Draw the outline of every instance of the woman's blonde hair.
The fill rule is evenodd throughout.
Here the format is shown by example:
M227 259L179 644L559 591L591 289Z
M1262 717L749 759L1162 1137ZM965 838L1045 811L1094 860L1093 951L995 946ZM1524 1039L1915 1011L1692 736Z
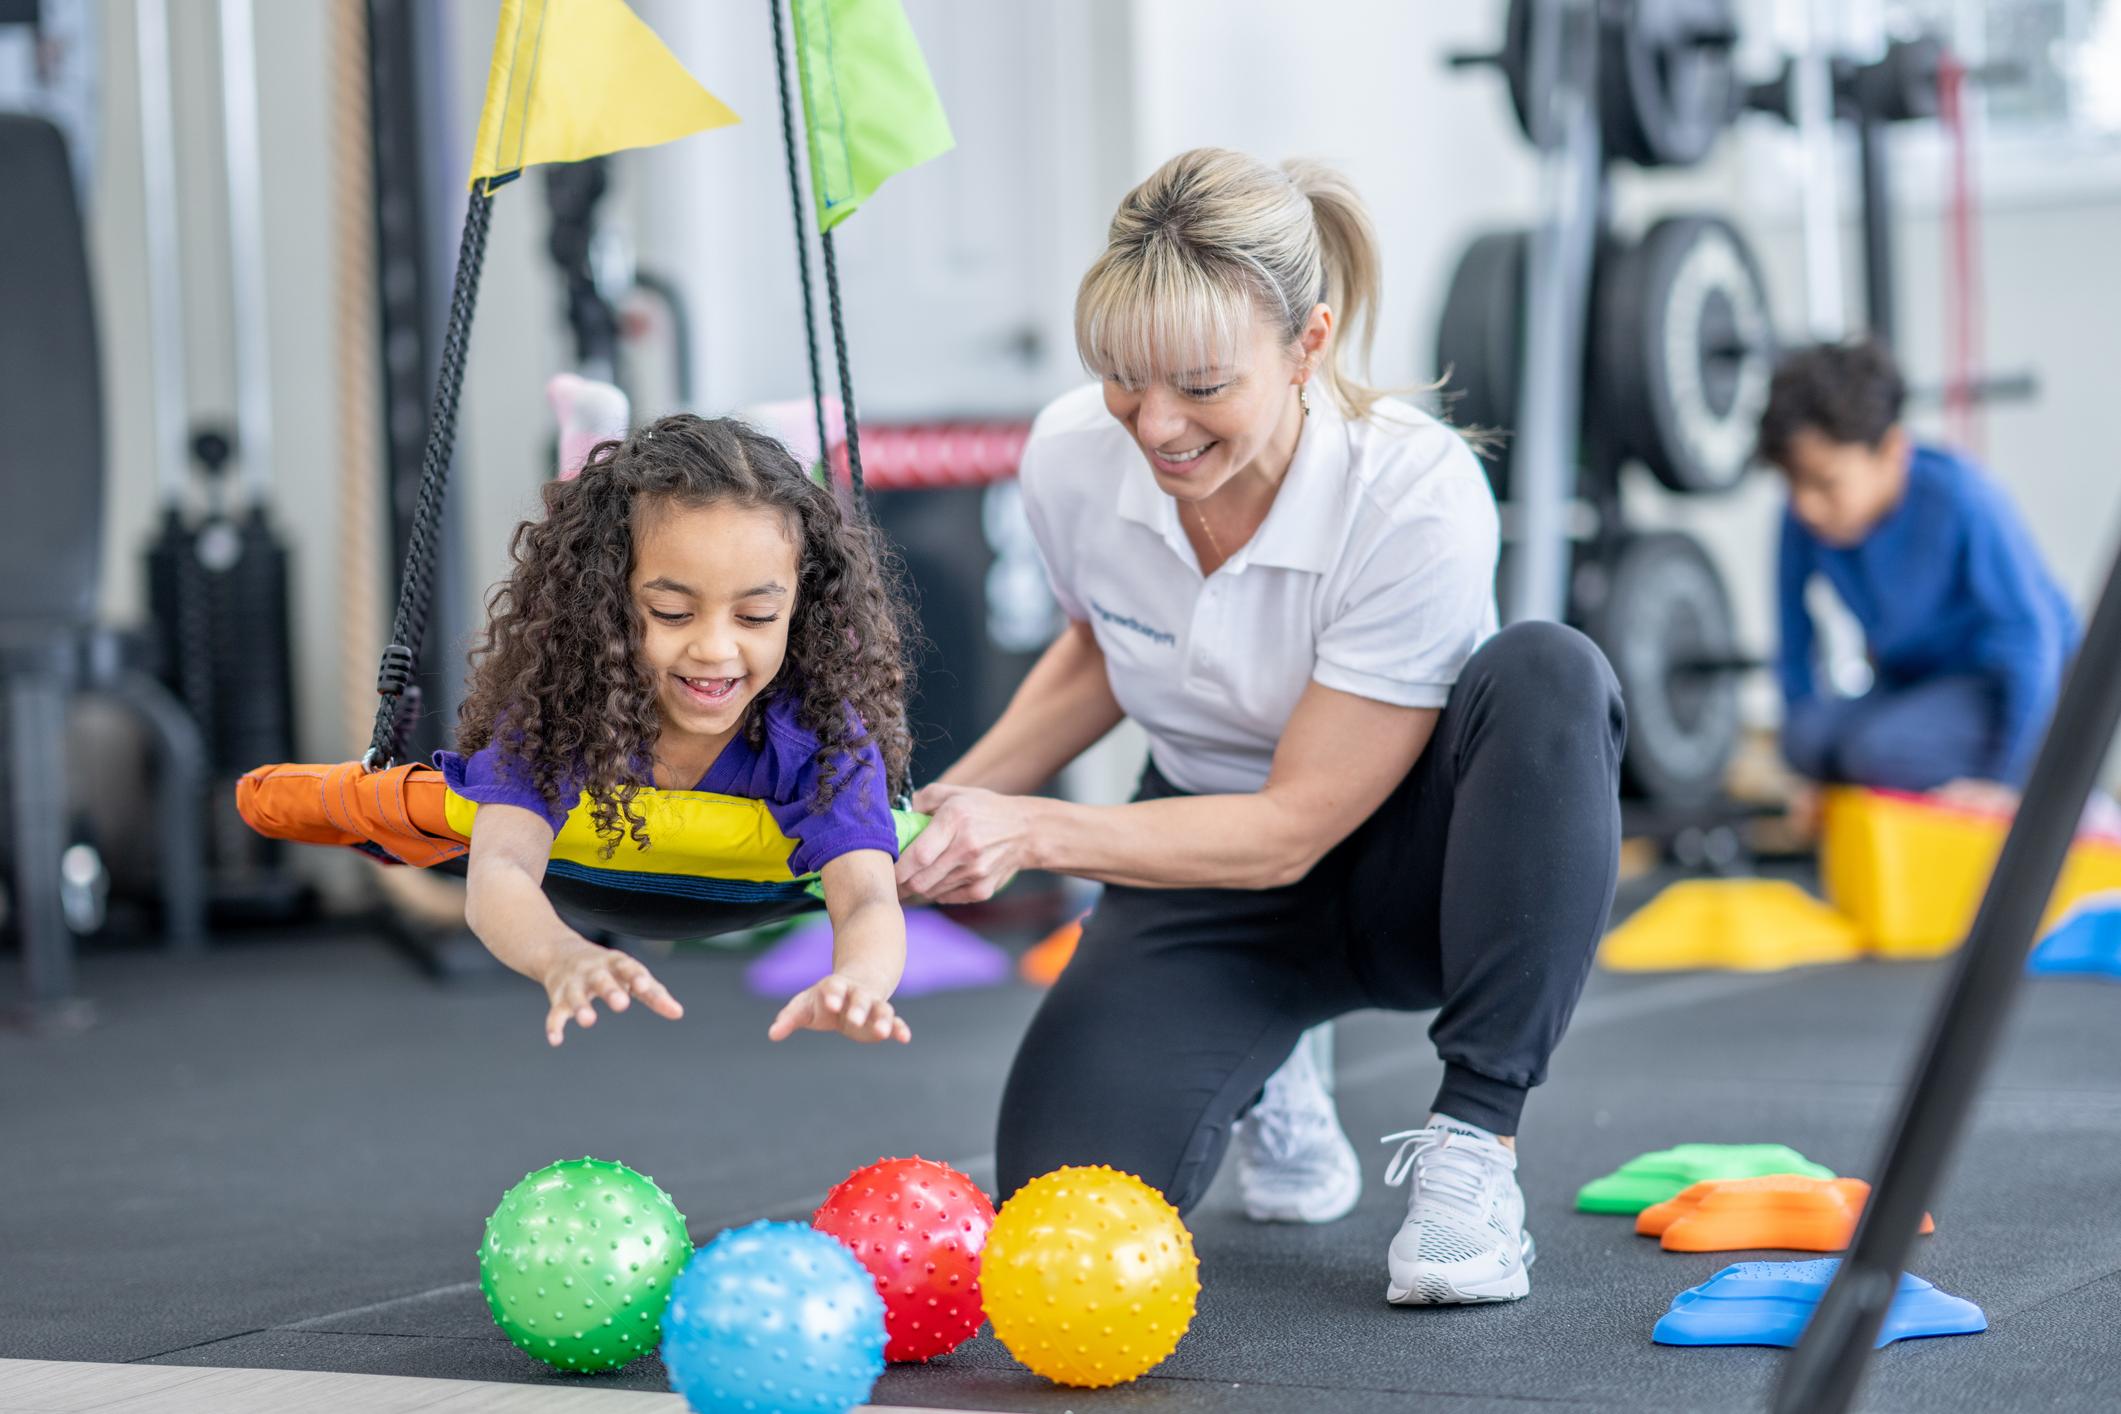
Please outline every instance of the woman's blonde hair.
M1124 197L1108 229L1108 246L1083 277L1076 301L1075 328L1079 353L1090 372L1137 385L1184 370L1229 367L1250 342L1254 312L1280 329L1287 344L1299 338L1315 304L1326 303L1338 321L1315 376L1349 418L1365 417L1385 392L1355 380L1341 358L1351 342L1366 370L1380 295L1381 271L1376 234L1357 192L1340 173L1319 162L1297 159L1275 166L1227 149L1197 148L1172 158Z

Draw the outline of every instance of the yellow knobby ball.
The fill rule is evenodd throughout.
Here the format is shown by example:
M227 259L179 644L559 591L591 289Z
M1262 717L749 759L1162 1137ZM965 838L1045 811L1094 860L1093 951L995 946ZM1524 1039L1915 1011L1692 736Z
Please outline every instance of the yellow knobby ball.
M1099 1166L1061 1168L1027 1183L1001 1207L982 1254L980 1279L988 1317L997 1337L1017 1360L1048 1379L1070 1386L1103 1387L1138 1378L1171 1354L1193 1319L1199 1287L1193 1241L1179 1214L1158 1192L1135 1176Z

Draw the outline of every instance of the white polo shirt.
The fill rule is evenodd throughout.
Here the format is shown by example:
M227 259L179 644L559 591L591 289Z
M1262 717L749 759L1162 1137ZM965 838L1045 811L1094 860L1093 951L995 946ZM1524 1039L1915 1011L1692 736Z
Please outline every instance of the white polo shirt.
M1387 399L1366 419L1348 422L1327 398L1315 398L1285 480L1259 532L1205 580L1173 500L1158 488L1143 455L1093 384L1064 395L1038 415L1020 467L1023 502L1057 598L1069 618L1092 626L1120 706L1148 733L1154 765L1173 785L1191 793L1248 793L1264 785L1278 740L1309 681L1397 706L1441 708L1468 657L1498 626L1493 592L1499 529L1492 492L1475 456L1450 427L1408 404Z

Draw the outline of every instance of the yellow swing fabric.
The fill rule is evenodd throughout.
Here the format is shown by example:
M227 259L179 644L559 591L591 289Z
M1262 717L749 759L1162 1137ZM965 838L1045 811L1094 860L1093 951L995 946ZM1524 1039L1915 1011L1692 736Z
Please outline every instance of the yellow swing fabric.
M787 863L794 847L762 802L700 792L645 790L637 794L633 805L646 823L653 845L646 851L622 844L609 859L601 857L605 841L596 832L586 798L570 813L554 843L551 857L582 867L631 873L694 874L757 882L779 882L793 878ZM450 829L468 838L479 806L453 792L446 793L445 810Z

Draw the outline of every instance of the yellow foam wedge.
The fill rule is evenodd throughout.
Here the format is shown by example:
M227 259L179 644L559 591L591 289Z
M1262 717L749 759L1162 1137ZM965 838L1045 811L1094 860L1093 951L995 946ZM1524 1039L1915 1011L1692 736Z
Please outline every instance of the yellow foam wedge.
M1863 955L1863 934L1853 923L1794 884L1774 879L1687 880L1671 885L1606 937L1598 955L1603 966L1620 971L1711 969L1763 972L1851 960Z
M1827 898L1856 925L1876 955L1900 958L1934 957L1954 950L1969 931L2009 825L2007 817L1945 805L1922 796L1846 788L1830 791L1825 799L1820 852L1821 881ZM2121 888L2121 838L2081 834L2069 855L2040 928L2045 934L2068 909L2092 894Z

